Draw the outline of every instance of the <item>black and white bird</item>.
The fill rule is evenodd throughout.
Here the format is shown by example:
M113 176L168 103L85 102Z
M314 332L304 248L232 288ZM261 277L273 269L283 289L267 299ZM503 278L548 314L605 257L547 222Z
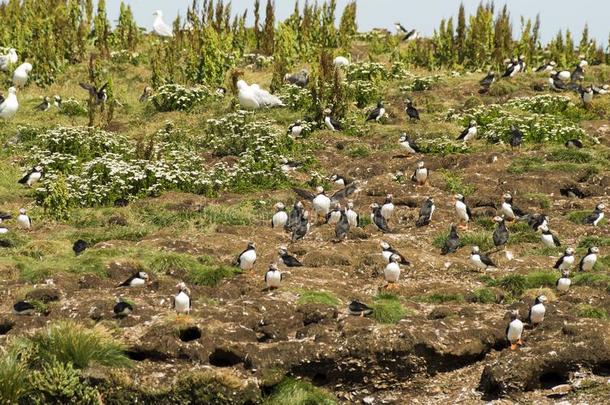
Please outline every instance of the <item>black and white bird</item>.
M302 133L304 128L301 120L297 120L297 121L290 125L288 129L287 133L295 138L300 136Z
M281 247L280 247L278 251L279 257L279 261L288 267L302 267L303 265L297 258L293 256L288 253L287 247L283 246Z
M317 186L314 193L304 190L297 188L293 188L293 191L301 197L308 200L312 202L313 209L318 219L322 218L324 221L331 208L331 198L328 197L323 187L321 186Z
M464 223L463 227L466 227L472 218L472 214L470 209L465 200L465 197L461 194L457 194L454 196L455 202L455 210L458 218L458 222L461 224Z
M575 262L574 252L573 248L568 247L565 251L563 255L558 259L553 268L561 271L566 270L570 270L573 266Z
M592 87L593 86L589 86L585 88L579 88L579 93L584 106L588 108L591 104L593 100L594 93Z
M74 252L76 256L78 256L84 252L88 247L88 243L82 239L78 239L78 240L74 242L72 249Z
M346 239L347 239L348 233L350 228L350 224L345 209L340 209L340 217L335 226L335 235L336 241L340 241Z
M291 238L292 242L295 242L304 238L309 231L310 227L309 216L309 211L304 211L296 226L294 226Z
M299 161L291 160L290 160L285 157L281 157L280 160L280 167L283 172L287 175L296 170L297 170L302 167L303 163Z
M292 231L294 227L298 225L303 214L304 208L303 203L297 200L294 204L292 209L289 215L288 220L284 228L288 231Z
M586 196L585 192L584 192L576 186L574 185L570 185L572 186L567 186L560 189L560 194L563 196L570 198L577 198L582 199L586 197Z
M508 65L503 75L501 76L504 78L511 78L518 74L521 70L522 66L519 60L515 59L512 59L512 60Z
M373 121L379 122L380 119L384 116L386 112L383 101L379 101L376 108L369 113L366 119L366 122L375 120Z
M544 303L547 302L547 298L545 295L541 295L536 298L534 304L530 308L528 318L530 325L534 327L543 322L545 316L546 310Z
M149 280L149 276L146 272L140 271L138 271L131 276L126 280L117 286L118 287L137 287L144 286L147 282Z
M496 75L494 71L489 71L488 73L479 83L483 88L487 88L487 90L496 79Z
M403 34L408 32L406 28L399 22L395 22L394 25L396 30L398 34Z
M34 110L44 112L48 111L51 106L50 98L47 96L45 96L42 102L35 107Z
M350 226L351 227L358 227L359 225L359 217L358 213L354 210L354 205L352 200L348 200L346 214L347 219Z
M549 75L549 79L548 80L550 89L551 89L558 92L563 91L567 89L567 86L563 79L560 77L561 72L550 71Z
M342 131L343 129L342 124L338 121L333 118L331 114L332 114L332 110L328 108L324 110L324 122L327 128L331 131Z
M246 249L240 253L236 260L235 264L241 268L239 269L245 270L249 270L253 268L257 259L256 247L254 242L250 241L247 245Z
M30 187L34 184L41 179L43 172L42 174L43 168L40 166L35 166L17 182L20 184L23 184L28 186L29 187Z
M332 225L336 224L341 218L341 206L339 203L335 203L335 204L331 210L327 213L325 223Z
M279 288L283 279L283 274L279 271L278 267L275 263L271 263L268 270L265 274L264 279L266 286L269 290Z
M119 298L115 304L113 310L114 313L117 318L123 318L129 315L133 312L133 306L129 303L125 301L121 298Z
M225 87L219 86L217 86L215 92L214 92L216 96L221 97L225 97L226 93L227 93L227 89Z
M409 154L415 154L420 153L420 150L415 141L409 138L406 133L402 133L399 139L399 143L403 150L404 150Z
M534 214L530 215L528 214L523 218L527 217L527 222L530 227L535 231L538 231L541 227L546 226L548 226L549 218L547 215L543 214Z
M35 313L36 309L34 305L26 301L17 301L13 306L13 313L17 315L31 315Z
M417 167L414 172L411 178L411 181L415 182L417 186L421 186L425 185L428 179L429 174L429 170L425 167L425 162L422 161L418 162Z
M574 82L576 82L583 81L585 77L585 69L584 69L588 64L585 60L581 60L577 65L570 75L570 79Z
M568 270L564 270L562 271L562 275L556 282L556 289L559 291L564 292L568 291L571 285L571 280L569 277L569 272Z
M545 226L540 226L539 228L542 232L541 236L541 240L544 245L548 247L557 247L561 246L560 240L558 238L548 227L547 225L543 225Z
M364 317L373 313L373 309L367 306L367 305L356 300L353 300L348 306L348 313L351 315Z
M539 73L544 72L548 72L553 71L556 67L556 62L554 61L550 61L548 62L543 64L536 69L536 72Z
M398 282L401 274L401 269L399 264L400 258L398 255L392 255L389 261L384 270L384 277L386 282L388 282L387 288L391 288L391 286Z
M81 87L89 92L90 96L94 101L94 105L99 105L105 103L108 99L106 88L109 82L107 82L99 88L93 85L83 82L78 83Z
M62 107L62 100L61 96L57 95L54 96L54 101L53 103L56 108L61 109Z
M566 141L564 145L566 148L575 149L580 149L584 146L581 140L577 139L571 139L567 141Z
M153 89L149 86L145 86L142 93L139 98L139 102L142 103L148 100L148 99L151 95L153 91Z
M510 140L509 140L511 147L514 147L513 148L521 146L523 142L524 136L523 132L513 125L512 127L511 125Z
M522 336L524 326L522 322L519 318L519 314L516 310L511 312L510 318L510 322L507 327L505 332L506 338L510 345L511 350L515 350L517 347L517 345L523 345Z
M176 285L178 292L174 297L173 302L173 306L178 315L185 314L189 314L192 308L192 301L190 296L191 292L184 282L181 282Z
M419 121L420 119L419 113L417 109L413 106L412 100L408 99L406 101L406 106L405 111L410 120Z
M512 221L526 215L524 212L513 204L513 199L512 194L506 192L503 196L503 201L501 205L500 211L506 220Z
M381 206L381 215L388 221L391 219L394 213L395 207L393 203L393 195L391 194L387 194L383 204Z
M284 81L290 84L297 85L295 86L302 87L306 87L309 82L309 74L307 70L306 69L302 69L302 70L295 74L286 74L284 77Z
M347 185L352 183L353 182L349 179L341 175L337 174L334 174L329 177L329 180L336 184L337 185L344 187Z
M464 142L467 142L475 138L477 134L477 125L476 121L472 120L471 120L467 128L458 136L457 140L460 140Z
M506 245L509 239L509 232L506 226L504 218L500 216L496 216L493 221L497 223L496 229L494 231L493 236L494 246L499 247Z
M598 256L599 252L599 248L594 246L588 248L588 250L586 255L582 257L579 263L579 271L592 271L597 261Z
M450 228L450 232L441 249L441 255L446 255L455 252L460 246L460 240L459 236L457 232L457 228L455 224L452 224Z
M485 270L491 267L497 267L490 258L486 255L480 252L479 246L473 246L471 252L470 258L470 262L476 267L480 269Z
M409 31L403 36L402 41L405 42L411 40L415 40L419 38L419 34L416 29L413 29Z
M19 210L19 214L16 219L16 221L19 227L23 229L30 229L32 225L31 219L30 218L27 214L25 209L24 208L20 208Z
M598 204L597 204L593 213L584 218L583 222L590 225L597 226L604 217L605 205L606 204L600 203Z
M387 222L385 218L381 213L381 208L378 203L374 203L370 206L372 210L371 215L371 221L375 224L378 229L384 233L390 232Z
M399 261L398 262L403 265L409 266L410 265L410 261L405 258L402 254L395 249L388 243L384 241L380 241L380 246L382 250L382 255L386 261L387 262L389 263L392 256L395 255L399 257Z
M274 205L276 211L272 218L271 224L272 228L276 229L285 227L288 222L288 215L284 203L279 202Z
M424 202L420 208L419 214L418 218L415 223L416 227L421 227L429 225L431 221L432 217L435 210L435 206L434 201L432 197L428 197Z

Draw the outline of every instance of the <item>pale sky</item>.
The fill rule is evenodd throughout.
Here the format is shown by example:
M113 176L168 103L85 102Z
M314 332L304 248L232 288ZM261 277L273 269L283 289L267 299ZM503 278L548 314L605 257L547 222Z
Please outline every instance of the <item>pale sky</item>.
M610 31L610 0L507 0L495 2L497 11L507 2L513 21L513 31L518 33L520 25L519 17L522 15L534 19L537 13L541 15L541 34L545 42L554 36L559 29L570 28L577 42L585 23L589 24L590 35L606 45ZM426 35L430 35L443 18L456 16L460 0L358 0L358 22L360 30L368 30L375 27L393 28L394 21L399 20L408 28L414 28ZM168 23L179 13L183 15L193 0L125 0L132 8L137 21L141 25L150 29L153 19L152 13L157 9L162 10ZM285 19L294 9L295 0L276 0L276 18ZM241 14L246 7L249 11L249 15L251 19L254 0L232 0L232 10ZM121 0L106 0L110 19L116 20ZM467 13L475 11L480 0L463 0ZM349 0L337 0L339 16ZM263 11L267 0L261 0ZM304 5L304 0L299 3Z

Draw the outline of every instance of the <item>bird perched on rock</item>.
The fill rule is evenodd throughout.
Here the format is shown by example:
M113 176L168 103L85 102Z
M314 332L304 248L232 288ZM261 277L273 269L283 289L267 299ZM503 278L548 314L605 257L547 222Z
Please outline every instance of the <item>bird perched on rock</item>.
M305 211L302 215L297 225L293 227L292 238L290 239L294 242L304 238L308 232L310 228L309 217L309 212Z
M34 108L35 111L39 111L44 112L48 111L51 106L50 98L47 96L46 95L43 99L43 101Z
M118 318L122 318L127 316L133 312L133 307L130 303L126 302L121 298L119 298L114 306L113 311L116 317Z
M425 167L425 162L422 161L418 162L417 167L414 172L411 178L412 181L416 183L417 186L421 186L425 185L428 179L429 174L429 170Z
M408 266L410 265L410 262L399 252L395 249L388 243L384 241L380 241L380 245L382 249L382 255L389 264L391 256L395 255L399 257L399 262L397 263L402 264Z
M418 218L415 223L416 227L421 227L429 225L433 214L435 210L435 206L434 201L432 197L428 197L420 208L419 214Z
M354 210L354 205L352 200L349 200L347 204L346 216L350 227L358 227L359 225L359 217L358 213Z
M466 129L463 130L458 137L457 140L460 140L464 142L468 142L470 140L475 138L477 134L477 125L476 121L473 120L472 119Z
M379 122L380 119L384 116L386 112L383 101L379 101L376 108L370 112L365 121L367 121L366 122L375 120L373 121Z
M84 252L88 247L88 243L82 239L78 239L78 240L74 242L72 249L74 252L76 256L78 256Z
M284 81L290 84L292 84L301 87L306 87L309 82L309 74L307 70L306 69L302 69L301 71L297 73L292 75L287 73L284 77Z
M402 133L399 139L399 143L403 150L410 154L414 154L421 153L419 148L415 142L414 140L410 139L409 138L406 133Z
M31 64L26 62L22 64L16 68L13 74L13 79L12 81L14 86L18 88L24 87L28 81L29 75L33 68Z
M556 289L559 291L564 292L568 291L571 285L571 281L569 277L569 272L568 270L564 270L562 271L562 275L556 282Z
M274 205L276 211L272 218L271 225L273 229L285 227L288 221L288 215L284 203L279 202Z
M324 123L327 128L331 131L341 131L343 128L341 123L333 118L331 114L332 114L332 109L328 108L323 111L324 117Z
M19 214L16 219L16 221L20 228L25 229L30 229L32 225L32 223L30 218L27 214L25 209L24 208L20 208L19 210Z
M146 272L140 271L138 271L131 276L126 280L117 286L118 287L137 287L144 286L147 282L149 280L149 276Z
M387 288L392 288L391 286L395 285L399 280L401 272L401 269L399 264L400 258L398 255L392 255L389 262L386 266L384 270L384 278L388 283Z
M460 241L459 236L457 232L457 228L455 224L451 224L450 232L441 249L441 255L446 255L454 252L458 249L460 245Z
M390 232L387 222L385 218L381 213L381 208L378 203L374 203L370 206L372 210L371 215L371 219L378 229L384 233Z
M455 208L459 223L464 225L461 227L465 228L468 224L472 217L471 211L465 200L465 197L461 194L457 194L454 196L455 202Z
M522 66L522 65L518 59L513 59L508 65L503 75L501 76L504 78L511 78L515 76L520 72L521 72Z
M156 10L153 14L155 17L153 24L153 30L155 34L161 37L173 37L172 28L166 24L163 20L163 14L161 10Z
M577 198L582 199L586 197L587 195L580 189L577 186L573 185L571 186L567 186L560 189L560 194L563 196L570 198Z
M42 172L43 168L40 166L35 166L17 182L20 184L23 184L28 186L29 187L30 187L42 178Z
M606 204L600 203L598 204L597 204L593 213L584 218L583 222L590 225L597 226L604 217L605 205Z
M515 148L516 147L520 147L523 142L524 135L523 132L513 125L512 127L511 125L510 139L510 143L511 147Z
M279 270L276 264L271 263L268 270L265 274L264 280L268 289L275 289L279 288L283 279L283 274Z
M257 254L255 244L254 242L250 241L247 245L246 249L240 253L236 260L235 264L243 270L249 270L253 268L257 259Z
M178 292L174 297L173 304L174 309L178 315L185 314L189 314L192 308L192 304L190 295L191 293L189 289L184 282L181 282L176 285Z
M357 186L354 182L336 192L329 198L326 194L324 188L320 186L316 187L316 191L315 194L308 191L297 188L293 188L294 192L304 199L311 201L315 212L318 217L324 219L330 210L331 204L346 198L358 190Z
M15 87L10 87L8 90L8 94L6 98L0 97L0 118L5 119L9 119L13 117L17 113L19 106L18 100L16 95L17 91Z
M544 226L548 226L549 217L547 215L543 214L537 214L529 215L529 214L524 217L524 219L528 219L527 220L528 225L535 231L538 231L540 228Z
M62 100L61 96L57 95L55 95L54 98L54 103L53 101L54 106L61 110L62 106Z
M545 295L541 295L536 298L534 304L530 307L528 319L532 327L534 327L543 322L545 316L546 310L544 303L547 302L547 298Z
M520 209L513 205L513 196L509 193L505 193L503 196L503 200L500 211L506 220L511 221L518 219L526 214Z
M548 81L550 89L559 92L563 91L567 89L567 85L561 77L561 72L552 71L549 73L549 77Z
M412 100L408 99L407 98L406 103L405 111L410 120L419 121L420 119L419 113L417 109L413 106Z
M93 100L95 105L104 104L108 99L106 88L109 82L107 82L99 88L93 85L84 82L80 82L79 85L84 89L88 91L92 100Z
M504 218L499 216L495 216L494 221L498 224L493 234L493 239L495 247L500 247L504 245L508 242L509 238L509 232L506 226Z
M517 345L523 345L522 335L524 328L523 322L519 319L519 315L518 311L512 311L510 317L510 322L506 329L506 337L510 345L511 350L515 350L517 347Z
M545 226L540 226L539 228L542 232L541 236L541 240L545 246L550 247L557 247L561 246L561 245L560 241L556 235L551 232L547 225L543 225Z
M479 246L473 246L471 251L470 260L477 268L485 270L491 267L497 267L490 258L486 255L480 252Z
M373 313L373 309L367 306L367 305L356 300L354 300L349 304L348 309L348 313L351 315L364 317Z
M561 271L566 270L570 270L574 264L575 260L574 253L575 252L573 248L568 247L565 251L563 255L558 259L553 268Z
M592 271L595 265L597 260L597 256L599 253L599 248L594 246L588 248L587 255L583 256L579 263L579 271Z
M348 233L350 228L350 224L345 209L340 209L340 217L336 224L335 229L335 235L337 242L342 240L347 239Z
M293 256L289 254L287 248L283 246L281 247L280 247L278 251L279 257L279 261L281 262L288 267L301 267L303 266L301 262Z

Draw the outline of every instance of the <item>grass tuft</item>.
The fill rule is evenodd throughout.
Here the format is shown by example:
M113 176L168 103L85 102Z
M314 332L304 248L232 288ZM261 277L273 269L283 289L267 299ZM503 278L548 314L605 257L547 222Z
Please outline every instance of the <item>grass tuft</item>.
M487 288L480 288L474 291L473 292L473 302L475 302L483 304L489 304L497 302L496 295L491 289Z
M586 304L582 304L578 306L578 313L580 317L588 318L601 319L609 319L609 315L605 310L601 308L597 308L591 305Z
M335 307L339 304L339 300L331 293L324 291L301 290L299 294L300 294L297 304L301 305L308 304L321 304Z
M402 305L398 296L388 293L380 293L375 297L371 306L373 308L373 312L372 316L377 322L385 324L394 324L401 320L406 314L406 312Z
M417 301L434 304L440 304L450 302L464 302L464 296L461 294L453 294L433 293L433 294L418 296L413 298Z
M338 404L336 400L331 394L324 390L316 387L305 381L290 378L286 378L276 387L273 393L264 403L266 405L306 405L310 404L323 405L333 405Z
M456 173L451 171L445 170L439 170L445 184L445 190L455 194L458 193L467 196L472 195L476 190L475 186L469 185L464 183L460 176Z

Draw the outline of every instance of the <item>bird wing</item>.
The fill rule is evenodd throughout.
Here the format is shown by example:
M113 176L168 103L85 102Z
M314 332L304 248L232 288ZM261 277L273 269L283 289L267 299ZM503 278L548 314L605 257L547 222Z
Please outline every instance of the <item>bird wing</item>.
M33 172L34 171L29 171L28 173L21 178L18 182L20 184L26 184L28 179Z
M366 120L366 121L370 121L376 119L380 112L380 109L378 108L376 108L370 112Z
M44 101L42 102L33 109L35 110L44 110L46 107L47 103L48 102Z
M472 213L470 209L468 204L465 203L466 208L466 212L470 220L471 218L472 220Z
M513 205L512 208L514 214L518 217L522 217L526 215L526 213L524 211Z
M507 77L511 75L513 72L516 66L511 63L507 68L503 75L503 77Z
M296 258L290 255L286 255L282 257L282 258L285 264L290 267L301 267L302 265Z
M407 33L408 32L406 28L400 23L398 23L397 26L401 32L402 31L403 33Z
M315 195L312 193L308 191L301 189L293 187L292 190L298 195L304 199L311 201L315 198Z
M593 224L598 217L598 214L596 213L592 213L594 214L591 214L586 217L585 217L583 222L586 224Z
M410 31L403 37L402 41L405 41L412 37L415 34L416 30L414 29Z
M4 103L5 99L3 95L1 93L0 95L0 104Z
M131 282L136 276L137 275L132 275L126 280L122 283L117 286L118 287L122 287L129 286Z
M81 82L79 82L80 87L81 87L86 90L92 95L95 95L96 91L95 87L87 83Z
M105 89L109 83L107 82L100 88L99 88L97 92L100 93L104 90L105 90Z
M470 129L470 127L468 127L462 131L457 139L458 140L463 140L466 136L468 133Z
M487 266L493 267L497 267L496 266L490 258L486 255L480 254L480 258L483 263Z
M401 260L401 263L408 266L409 264L410 266L410 261L405 258L402 254L393 248L388 249L394 254L399 256Z
M342 189L333 194L331 198L331 202L337 202L346 198L350 195L357 191L357 186L355 183L351 183Z
M556 247L557 246L561 246L560 240L558 239L556 235L552 234L553 241Z
M564 259L565 255L564 255L560 257L557 261L553 267L554 269L558 269L559 267L562 263Z

